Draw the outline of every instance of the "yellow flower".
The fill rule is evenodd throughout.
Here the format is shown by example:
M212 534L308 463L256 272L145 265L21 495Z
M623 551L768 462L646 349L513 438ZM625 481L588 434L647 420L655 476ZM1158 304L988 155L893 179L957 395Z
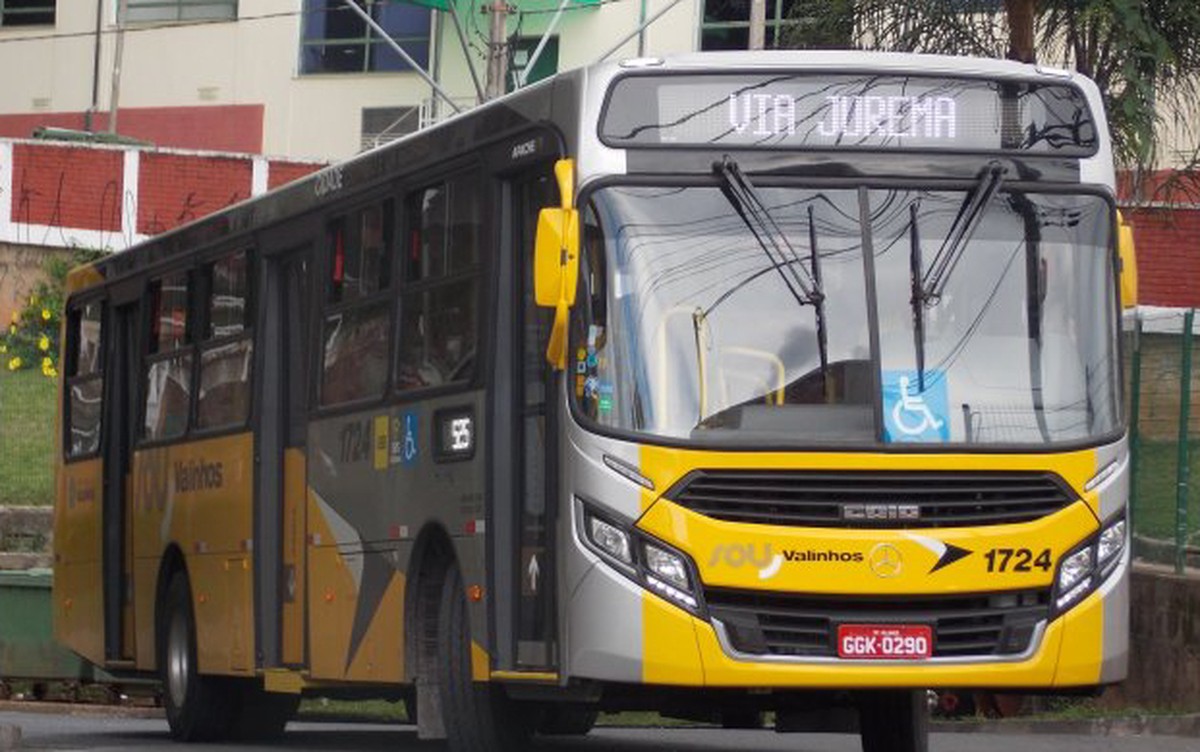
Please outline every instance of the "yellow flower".
M38 298L36 294L30 296L29 305L32 306L36 306L38 303Z
M50 349L50 341L47 335L42 335L39 341L38 346L40 350L44 352Z
M51 367L43 370L44 375L52 379L57 377L57 372L55 368Z
M52 315L50 310L43 308L41 312L42 319L46 321L50 320Z
M4 344L0 343L0 354L4 354L7 353L7 346Z
M20 316L19 311L14 310L11 316L11 321L14 325L19 322Z
M21 367L22 363L21 358L18 356L12 358L9 362L8 367L10 371L15 371Z
M17 332L17 328L15 324L11 324L9 328L9 333L14 336Z

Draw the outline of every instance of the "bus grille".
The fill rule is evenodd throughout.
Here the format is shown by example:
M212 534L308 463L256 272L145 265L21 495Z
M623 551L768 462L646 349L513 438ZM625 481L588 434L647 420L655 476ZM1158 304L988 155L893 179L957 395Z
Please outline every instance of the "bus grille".
M692 472L664 495L669 499L701 515L726 521L791 526L879 528L907 528L994 525L1026 522L1047 516L1071 504L1076 497L1059 477L1051 473L898 472L754 471L723 470Z
M859 597L802 595L710 588L704 591L711 617L723 624L733 648L744 654L804 657L836 657L836 632L838 624L924 624L933 627L933 657L963 658L1014 655L1027 651L1039 622L1048 619L1049 589L952 596Z

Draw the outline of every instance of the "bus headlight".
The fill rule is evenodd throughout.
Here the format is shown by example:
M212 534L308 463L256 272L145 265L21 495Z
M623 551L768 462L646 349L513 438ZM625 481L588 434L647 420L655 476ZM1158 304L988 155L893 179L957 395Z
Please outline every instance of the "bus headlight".
M1055 615L1063 613L1093 591L1115 568L1125 547L1127 523L1123 514L1107 524L1098 535L1090 537L1061 559L1055 585L1054 605Z
M696 585L695 568L690 558L686 554L615 519L597 512L584 502L577 499L582 514L581 537L586 545L626 577L696 616L703 618L703 609Z
M623 530L601 518L589 514L587 519L588 535L592 543L603 552L625 564L632 564L631 547L628 534Z

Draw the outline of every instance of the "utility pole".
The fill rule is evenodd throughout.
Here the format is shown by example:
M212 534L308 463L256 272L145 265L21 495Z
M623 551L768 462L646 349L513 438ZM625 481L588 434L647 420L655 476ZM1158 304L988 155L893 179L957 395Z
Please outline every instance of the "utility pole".
M748 48L751 50L761 50L765 48L765 34L766 0L751 0L750 11L749 43Z
M110 108L108 130L110 134L117 134L118 112L120 93L120 85L125 29L127 14L128 0L119 0L117 7L117 31L115 43L111 90L110 95Z
M486 99L491 100L504 95L506 87L507 67L507 52L506 23L509 10L505 0L494 0L485 11L491 14L490 25L486 90Z

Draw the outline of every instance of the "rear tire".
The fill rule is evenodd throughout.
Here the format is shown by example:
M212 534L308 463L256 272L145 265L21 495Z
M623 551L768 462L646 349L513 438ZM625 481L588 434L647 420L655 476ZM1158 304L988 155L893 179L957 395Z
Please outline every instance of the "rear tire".
M502 688L486 682L474 682L472 674L470 634L463 581L457 566L451 565L443 580L438 625L439 687L442 710L446 723L447 742L450 752L522 752L527 749L533 726L528 709L509 699Z
M283 735L286 725L294 716L299 707L301 696L297 694L287 694L267 692L253 680L239 682L238 704L231 727L231 738L250 741L264 741L278 739Z
M583 706L559 705L551 705L543 711L538 728L539 733L552 736L583 736L588 734L594 726L599 716L599 711L594 708Z
M928 752L929 724L929 712L925 690L887 690L861 693L858 700L860 731L863 752Z
M215 741L224 738L229 732L234 700L227 680L198 674L195 621L192 609L190 587L186 575L177 574L172 579L166 593L163 615L158 632L159 666L166 715L172 737L180 742Z

